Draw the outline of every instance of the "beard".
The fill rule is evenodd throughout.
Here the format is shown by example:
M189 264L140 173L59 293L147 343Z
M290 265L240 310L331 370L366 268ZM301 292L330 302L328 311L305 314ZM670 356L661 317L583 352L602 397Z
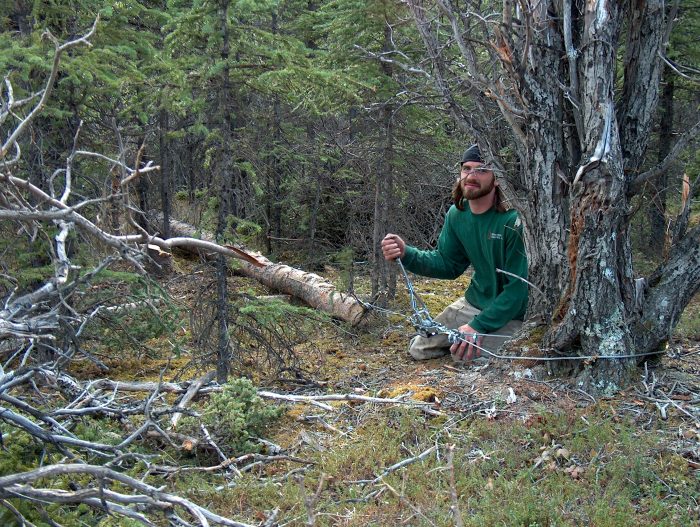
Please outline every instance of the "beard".
M463 198L467 200L473 200L478 199L489 194L493 190L495 186L495 178L493 178L487 183L482 185L475 181L469 181L470 183L474 183L479 184L479 188L473 187L468 187L466 188L460 185L461 187Z

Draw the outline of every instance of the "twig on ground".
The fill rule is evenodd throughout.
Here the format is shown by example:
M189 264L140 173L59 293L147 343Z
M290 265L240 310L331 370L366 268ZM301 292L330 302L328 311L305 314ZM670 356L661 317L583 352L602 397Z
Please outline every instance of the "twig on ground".
M328 410L335 410L331 406L323 404L323 401L344 401L367 402L379 404L398 404L421 407L429 407L433 405L430 403L400 399L392 399L364 396L353 394L333 394L314 396L296 395L278 394L266 391L259 391L258 396L265 398L283 400L293 402L303 402L316 405Z
M191 383L187 391L175 408L182 409L186 409L191 401L192 401L202 387L204 385L210 383L213 379L216 373L215 371L210 371L202 377ZM182 413L178 412L173 414L169 429L175 429L179 420L182 416Z
M438 412L431 408L433 403L396 398L394 399L365 396L354 394L330 394L313 396L309 395L302 395L282 394L261 390L257 393L261 398L298 403L305 403L314 405L328 411L334 411L337 409L325 403L327 401L339 401L364 402L378 404L396 404L424 408ZM129 391L151 391L158 387L160 391L167 392L181 393L188 390L190 383L181 383L164 382L160 384L152 382L135 382L115 381L107 379L101 379L93 384L94 388ZM209 393L222 390L221 386L215 384L208 386L202 386L197 393Z
M373 480L371 480L371 483L375 484L380 482L385 477L391 473L399 469L415 462L424 460L426 458L431 454L437 450L437 446L434 445L420 454L411 458L405 459L387 468L378 476Z
M451 503L450 510L454 519L456 527L463 527L463 522L459 504L458 494L456 488L454 466L453 461L455 445L451 444L447 446L447 454L446 456L447 466L449 473L450 495Z
M265 521L261 526L262 527L273 527L278 524L277 523L277 518L279 514L280 510L279 508L275 508L275 509L271 511Z
M307 494L303 476L296 476L295 478L299 486L303 501L307 511L307 520L306 525L309 527L314 527L316 523L316 507L320 498L321 493L323 490L327 478L326 474L321 474L315 493L312 496Z
M208 430L203 423L200 423L200 429L205 439L214 449L217 453L221 461L224 462L228 459L226 456L212 438Z
M416 456L405 459L390 466L385 469L374 479L347 481L344 483L359 484L376 484L381 482L383 478L399 469L416 462L421 461L437 450L437 446L435 445Z
M266 463L270 463L278 461L289 461L302 464L311 465L316 463L310 460L288 455L277 455L271 456L260 454L246 454L241 456L228 458L217 465L205 467L192 466L188 467L154 465L151 467L152 471L171 475L188 472L214 472L221 470L232 468L238 477L242 473L234 466L253 459L257 464Z
M434 527L437 527L434 522L429 519L419 508L414 505L404 496L395 489L388 483L381 479L380 480L382 485L388 489L392 494L398 498L401 503L411 509L414 513L422 518L430 525Z
M689 412L682 407L661 390L657 390L666 398L664 402L669 403L672 405L685 415L692 419L696 426L700 427L700 419Z

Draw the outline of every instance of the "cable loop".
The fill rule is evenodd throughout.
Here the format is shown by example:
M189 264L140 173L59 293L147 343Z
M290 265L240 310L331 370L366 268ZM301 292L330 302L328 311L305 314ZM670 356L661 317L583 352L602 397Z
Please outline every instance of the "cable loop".
M414 327L418 335L427 338L440 334L446 334L450 345L459 342L465 342L493 358L504 360L527 360L547 362L566 360L593 361L599 359L615 360L636 358L661 354L665 351L659 351L636 354L614 355L606 355L539 357L535 357L519 355L501 355L493 352L475 343L479 336L486 336L507 339L512 338L512 335L489 334L476 332L468 337L455 329L451 329L436 321L431 316L427 307L417 293L400 258L395 259L402 273L408 291L413 314L408 317L399 313L391 312L405 317Z

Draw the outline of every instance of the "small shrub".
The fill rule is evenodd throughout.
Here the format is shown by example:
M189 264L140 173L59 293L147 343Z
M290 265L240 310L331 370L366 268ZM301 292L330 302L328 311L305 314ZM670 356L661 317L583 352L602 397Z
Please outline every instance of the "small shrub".
M212 395L203 415L204 423L221 444L226 446L236 454L257 451L259 447L252 440L260 435L270 423L281 415L282 409L268 405L258 396L255 388L250 380L243 378L239 378L231 381L225 385L223 391Z
M176 192L174 197L176 201L187 202L189 201L189 194L187 190L180 190Z
M236 235L242 239L244 243L249 243L255 240L255 238L261 235L263 231L262 227L256 223L248 220L233 217L229 217L228 221L233 225Z

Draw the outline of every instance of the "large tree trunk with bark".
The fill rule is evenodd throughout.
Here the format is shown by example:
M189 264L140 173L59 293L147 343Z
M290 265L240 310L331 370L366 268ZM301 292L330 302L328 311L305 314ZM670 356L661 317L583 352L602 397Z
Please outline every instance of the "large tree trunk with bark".
M578 346L585 355L625 355L632 349L629 323L634 305L630 242L628 234L629 221L620 133L615 116L614 92L616 47L621 15L613 5L608 8L584 13L584 24L579 33L581 53L580 62L585 72L580 79L579 108L584 126L581 137L582 162L578 167L571 186L569 233L567 251L570 277L546 340L553 349L562 350ZM611 387L624 382L628 370L624 362L603 361L595 368L597 376L604 376Z
M664 165L640 174L658 101L661 60L673 15L666 17L661 1L597 2L578 3L567 0L519 4L504 0L500 12L488 12L495 4L480 4L478 13L458 8L457 3L444 0L409 0L410 8L432 63L432 75L449 111L464 130L475 137L525 223L525 242L530 265L531 297L528 315L545 326L541 345L546 354L621 357L617 360L589 360L581 372L580 384L599 392L613 390L627 382L635 360L623 358L655 351L666 341L682 310L700 286L699 228L687 232L687 223L677 222L677 248L646 283L646 289L635 287L630 239L631 199L652 175L664 170ZM460 61L447 58L451 53L460 53ZM463 96L475 107L470 113ZM622 91L617 73L623 70ZM620 63L621 43L626 51Z

